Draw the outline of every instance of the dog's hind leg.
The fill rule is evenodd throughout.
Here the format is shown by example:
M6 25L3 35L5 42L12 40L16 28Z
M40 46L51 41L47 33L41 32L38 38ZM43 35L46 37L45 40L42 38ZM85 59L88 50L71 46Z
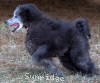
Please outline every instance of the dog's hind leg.
M72 62L69 51L68 51L63 55L65 56L60 56L59 58L62 65L66 68L73 71L76 71L75 67L74 69L74 64Z
M78 71L76 72L81 72L82 74L83 75L92 76L97 74L96 71L95 65L94 64L91 60L89 56L89 53L87 51L83 52L83 50L80 50L76 48L74 49L72 49L70 55L72 61L74 65L74 68Z

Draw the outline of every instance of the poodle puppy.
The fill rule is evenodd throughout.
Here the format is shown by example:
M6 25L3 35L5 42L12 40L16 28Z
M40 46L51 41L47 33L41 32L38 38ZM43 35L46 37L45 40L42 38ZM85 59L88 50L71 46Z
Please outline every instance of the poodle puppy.
M58 76L62 76L62 72L58 70L58 69L51 59L54 57L58 57L60 60L63 66L67 68L76 72L81 72L83 76L84 75L91 76L96 74L96 69L94 64L91 60L89 54L89 45L88 41L91 35L90 32L87 20L83 19L85 18L74 20L76 21L68 22L63 22L65 21L51 19L43 15L43 14L35 5L29 4L25 4L17 6L14 12L13 17L5 22L6 24L10 26L14 26L14 28L11 32L15 32L22 28L22 27L26 29L27 31L26 37L25 40L25 45L27 50L30 54L32 57L32 62L34 65L38 65L39 64L44 66L47 71Z

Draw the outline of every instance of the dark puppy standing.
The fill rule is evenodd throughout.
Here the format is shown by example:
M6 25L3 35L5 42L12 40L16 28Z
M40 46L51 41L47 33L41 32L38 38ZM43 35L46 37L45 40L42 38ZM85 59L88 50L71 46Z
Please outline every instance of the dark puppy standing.
M16 8L14 12L14 16L10 19L6 21L6 25L7 24L11 26L15 26L15 27L12 31L14 32L19 30L19 29L23 27L27 29L26 39L25 43L27 51L29 52L32 57L32 60L33 64L42 64L46 69L48 71L56 75L60 76L61 74L61 73L56 67L54 63L50 60L47 60L53 57L59 57L60 60L64 67L73 70L77 72L81 72L84 75L92 75L96 74L96 70L93 63L90 58L89 55L89 48L88 39L90 36L90 34L87 22L85 19L78 19L72 22L69 22L57 21L50 19L43 15L37 7L31 4L26 4L24 5L20 5Z

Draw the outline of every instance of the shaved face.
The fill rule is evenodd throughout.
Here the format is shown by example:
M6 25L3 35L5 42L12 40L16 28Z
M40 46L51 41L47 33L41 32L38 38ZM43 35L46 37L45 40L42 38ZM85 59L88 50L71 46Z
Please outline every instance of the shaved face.
M23 24L19 15L20 10L18 9L20 8L16 8L13 14L13 17L10 19L9 19L6 21L8 25L14 28L12 31L12 32L16 32L17 31L23 27Z

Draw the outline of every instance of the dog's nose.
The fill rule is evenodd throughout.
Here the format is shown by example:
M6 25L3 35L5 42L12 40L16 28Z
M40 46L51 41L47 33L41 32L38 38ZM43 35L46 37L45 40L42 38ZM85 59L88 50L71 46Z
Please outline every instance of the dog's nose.
M9 22L5 21L5 24L8 25L8 23Z

